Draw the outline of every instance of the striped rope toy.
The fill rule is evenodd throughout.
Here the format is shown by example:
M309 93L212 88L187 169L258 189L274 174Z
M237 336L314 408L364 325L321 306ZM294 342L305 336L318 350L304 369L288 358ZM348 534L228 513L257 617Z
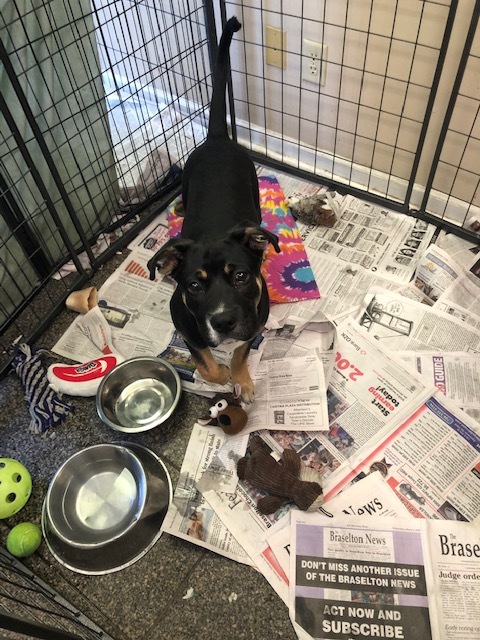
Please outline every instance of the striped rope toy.
M36 350L23 343L16 347L12 367L20 378L25 389L31 420L29 427L29 431L34 434L43 433L53 426L63 421L68 413L74 410L73 406L61 400L57 394L49 385L45 369L39 355L40 350Z

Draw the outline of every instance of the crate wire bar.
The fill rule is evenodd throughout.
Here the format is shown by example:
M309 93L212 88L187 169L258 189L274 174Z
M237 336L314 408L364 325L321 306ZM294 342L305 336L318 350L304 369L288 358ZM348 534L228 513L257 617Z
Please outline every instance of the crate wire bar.
M0 548L0 629L6 629L27 635L32 638L43 638L47 640L112 640L110 636L91 621L85 615L39 578L6 551Z
M478 31L480 12L480 2L475 5L453 89L450 98L426 185L425 193L419 210L429 222L436 222L439 216L449 229L467 238L471 237L471 231L480 231L480 197L478 167L478 159L480 155L480 107L478 82L471 81L480 71L480 35Z

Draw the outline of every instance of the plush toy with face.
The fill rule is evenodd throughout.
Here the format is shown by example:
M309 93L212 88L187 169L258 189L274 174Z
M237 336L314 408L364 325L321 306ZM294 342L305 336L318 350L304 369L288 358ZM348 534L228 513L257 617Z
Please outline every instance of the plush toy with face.
M292 449L285 449L280 462L276 461L270 454L263 441L259 436L253 436L249 446L248 455L240 459L237 464L237 472L240 479L245 480L255 487L266 491L269 495L258 500L257 507L260 513L267 515L275 512L287 502L292 501L299 509L307 511L318 509L323 502L322 489L319 474L313 469L302 464L299 454Z
M242 431L246 424L248 419L248 415L241 405L240 398L241 392L236 387L233 393L217 394L213 399L213 403L209 410L209 415L198 419L198 423L204 426L209 425L218 426L228 435L236 435Z

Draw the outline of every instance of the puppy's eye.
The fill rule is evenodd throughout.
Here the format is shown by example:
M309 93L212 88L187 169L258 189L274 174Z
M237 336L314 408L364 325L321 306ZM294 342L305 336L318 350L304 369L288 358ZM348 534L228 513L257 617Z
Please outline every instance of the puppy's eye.
M189 283L187 288L190 293L199 293L202 289L201 285L196 281L193 281Z
M242 284L247 282L249 278L249 276L248 272L243 271L240 271L236 272L234 277L235 283Z

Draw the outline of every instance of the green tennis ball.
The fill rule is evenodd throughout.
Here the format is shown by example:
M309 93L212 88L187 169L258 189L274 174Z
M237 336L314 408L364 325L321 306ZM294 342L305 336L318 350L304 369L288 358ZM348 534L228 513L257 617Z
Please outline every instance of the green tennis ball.
M24 558L29 556L37 550L41 543L42 535L40 527L33 523L27 522L26 522L15 525L8 534L6 543L7 549L12 555L18 558Z

